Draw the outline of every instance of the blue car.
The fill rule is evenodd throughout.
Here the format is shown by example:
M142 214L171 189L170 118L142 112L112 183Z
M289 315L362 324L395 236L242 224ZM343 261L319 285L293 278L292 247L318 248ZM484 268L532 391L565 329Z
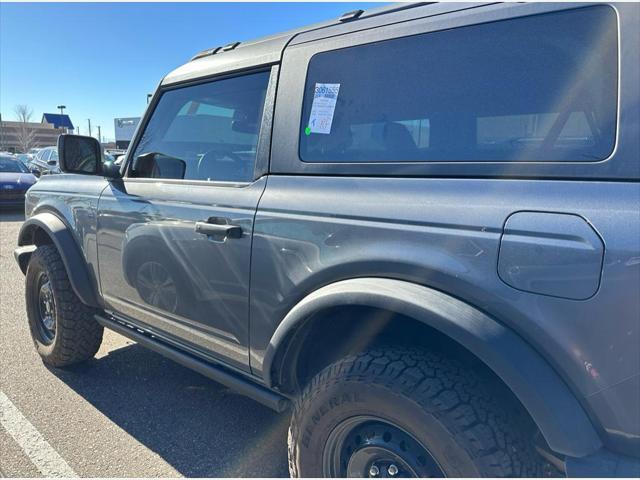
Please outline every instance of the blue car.
M23 206L26 192L38 180L22 162L9 156L4 155L0 155L0 206Z

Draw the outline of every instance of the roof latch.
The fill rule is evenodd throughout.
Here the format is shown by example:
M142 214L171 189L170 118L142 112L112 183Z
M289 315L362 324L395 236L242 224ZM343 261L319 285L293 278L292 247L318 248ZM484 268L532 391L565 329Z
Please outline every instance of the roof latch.
M191 61L211 55L215 54L219 51L221 47L214 47L216 48L211 48L200 52L193 57L192 57Z
M356 10L348 12L343 14L339 19L340 22L345 22L349 21L354 20L360 17L364 11L364 10L359 9L361 10Z
M241 42L232 42L222 47L222 51L227 51L232 50L237 47L240 43Z

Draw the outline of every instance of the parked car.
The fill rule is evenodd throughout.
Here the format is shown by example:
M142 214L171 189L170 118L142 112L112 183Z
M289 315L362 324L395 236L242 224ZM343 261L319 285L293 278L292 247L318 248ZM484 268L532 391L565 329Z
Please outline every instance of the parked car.
M21 153L23 154L16 154L15 156L23 165L28 166L29 162L31 161L33 157L29 154Z
M12 206L24 206L25 196L27 191L37 180L35 176L16 158L6 155L0 155L0 207Z
M304 477L517 476L640 476L640 134L640 7L636 4L437 4L397 5L347 14L339 19L251 42L207 50L163 78L120 167L102 161L101 147L94 138L64 135L59 140L61 175L47 176L30 189L15 257L26 276L26 315L36 347L46 365L65 367L91 358L100 346L104 327L118 332L280 412L291 408L288 450L291 475Z
M33 160L33 156L29 154L17 154L16 157L27 169L31 172L32 169L31 164Z
M30 164L36 174L40 175L45 174L50 174L61 173L58 164L58 153L57 146L51 146L40 149L32 160Z

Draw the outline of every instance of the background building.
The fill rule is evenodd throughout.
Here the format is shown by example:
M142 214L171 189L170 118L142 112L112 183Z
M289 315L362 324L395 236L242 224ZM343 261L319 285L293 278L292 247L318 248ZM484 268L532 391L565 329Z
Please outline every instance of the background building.
M68 115L44 113L41 123L34 122L4 121L0 120L0 150L18 153L24 153L32 148L38 148L57 145L57 140L59 135L65 133L73 133L74 127Z
M35 123L33 122L25 123L13 121L0 121L0 150L21 153L25 150L24 145L28 146L27 151L31 148L38 147L52 146L57 144L57 139L60 134L65 133L64 129L59 129L50 124Z
M65 114L44 113L41 121L43 124L46 123L54 125L55 128L60 129L66 129L70 133L74 131L74 127L69 116Z
M116 147L118 149L127 149L132 139L136 129L140 121L141 117L129 117L125 118L115 118L114 123Z

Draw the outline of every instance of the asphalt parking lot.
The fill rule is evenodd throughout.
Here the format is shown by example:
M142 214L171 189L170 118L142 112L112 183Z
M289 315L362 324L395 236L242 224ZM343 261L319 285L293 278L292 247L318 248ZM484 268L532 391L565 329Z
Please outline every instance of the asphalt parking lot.
M0 429L0 476L39 477L51 471L51 465L67 465L62 471L84 477L202 477L247 476L270 477L288 476L286 457L286 439L289 416L272 411L158 355L112 332L106 332L102 346L95 359L80 367L64 370L46 368L31 344L24 306L24 277L12 258L18 232L24 217L19 211L0 211L0 397L3 414Z

